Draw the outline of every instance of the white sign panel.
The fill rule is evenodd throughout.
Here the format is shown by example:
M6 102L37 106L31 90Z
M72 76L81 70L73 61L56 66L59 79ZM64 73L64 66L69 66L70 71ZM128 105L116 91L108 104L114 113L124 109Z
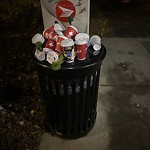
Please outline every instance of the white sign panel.
M69 21L73 19L72 24L73 25L77 28L79 32L84 32L89 33L89 24L90 6L90 0L41 0L42 11L44 24L44 28L50 27L53 26L55 21L58 21L59 23L63 28L65 30L66 26L67 28L69 24Z

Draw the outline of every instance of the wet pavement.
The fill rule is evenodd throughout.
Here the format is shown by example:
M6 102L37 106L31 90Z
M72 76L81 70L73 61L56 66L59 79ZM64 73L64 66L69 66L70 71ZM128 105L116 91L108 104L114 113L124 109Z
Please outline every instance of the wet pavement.
M72 140L59 138L60 137L54 137L46 132L43 134L40 146L40 150L54 149L61 150L63 146L64 150L72 149L75 150L92 150L90 149L99 150L137 150L150 150L150 117L150 72L149 68L150 62L150 54L141 43L143 41L149 41L150 43L150 38L103 38L103 42L107 49L107 55L102 64L99 91L97 111L97 117L96 122L92 130L84 137L77 139Z
M40 149L61 149L63 145L64 149L81 149L81 144L84 149L95 149L110 150L117 149L150 150L149 144L150 134L149 128L150 124L149 115L150 106L149 101L150 85L149 58L150 44L149 40L150 34L150 2L145 0L137 3L124 4L112 1L100 1L96 0L91 2L90 35L97 34L101 36L103 42L107 49L107 56L103 64L101 74L101 84L99 92L98 113L98 118L94 128L86 137L75 140L65 140L57 138L53 138L50 134L45 133L45 121L44 108L40 93L36 71L33 62L31 54L34 47L31 43L31 37L37 32L42 33L43 27L40 3L36 1L24 1L9 2L6 0L1 4L0 27L1 54L0 63L0 103L4 109L0 112L0 124L1 132L0 143L2 149L38 149L40 144ZM42 138L41 145L40 142L41 136Z

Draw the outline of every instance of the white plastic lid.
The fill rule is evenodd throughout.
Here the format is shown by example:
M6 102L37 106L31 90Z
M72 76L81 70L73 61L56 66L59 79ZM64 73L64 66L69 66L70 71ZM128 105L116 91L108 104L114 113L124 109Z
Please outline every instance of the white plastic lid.
M62 40L61 45L63 47L73 46L74 45L74 41L71 39L64 39L66 40Z
M81 40L86 40L88 43L89 39L89 35L86 33L78 33L75 37L75 39L76 41Z
M55 32L62 31L62 28L60 24L55 24L54 27Z
M101 38L99 36L95 35L93 35L90 40L90 43L96 43L94 42L101 43Z
M98 43L97 43L93 45L93 49L96 50L96 51L101 49L101 45Z

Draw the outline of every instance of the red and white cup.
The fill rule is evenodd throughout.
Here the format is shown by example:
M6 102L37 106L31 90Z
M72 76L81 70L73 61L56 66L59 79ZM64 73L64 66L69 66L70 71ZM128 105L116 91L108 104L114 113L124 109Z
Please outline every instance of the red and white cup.
M66 39L61 42L62 50L63 54L65 58L65 60L67 63L71 63L74 62L75 55L74 46L74 41L71 39Z
M58 52L54 51L49 49L47 55L47 59L46 60L51 64L56 61L58 60L59 54Z
M61 42L66 39L68 39L68 38L62 35L63 36L58 36L57 42L55 47L55 51L58 51L61 55L62 51Z
M78 61L79 60L85 60L86 58L87 45L87 41L85 40L79 40L75 41L75 48Z
M43 32L43 37L47 39L48 38L48 34L52 32L54 32L54 26L53 26L49 28L46 28Z
M74 39L78 32L78 31L74 26L70 25L71 26L68 26L64 34L64 36L65 36L71 39Z
M87 42L88 44L89 40L89 35L86 33L78 33L75 37L75 41L84 40L88 41Z
M93 36L92 36L90 40L90 44L92 45L94 50L100 50L101 48L101 38L99 36L95 35Z
M56 33L50 28L46 28L43 32L43 37L47 39L50 39L57 40L57 36L58 37Z
M56 41L57 41L58 37L58 35L54 32L52 32L48 34L48 39L52 39Z
M46 43L45 48L49 48L50 49L55 50L56 42L55 40L51 39L49 39Z

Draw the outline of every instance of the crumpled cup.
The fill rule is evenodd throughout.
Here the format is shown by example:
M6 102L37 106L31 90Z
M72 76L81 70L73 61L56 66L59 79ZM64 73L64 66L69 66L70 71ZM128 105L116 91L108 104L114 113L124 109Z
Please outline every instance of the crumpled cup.
M43 36L41 36L43 35L38 33L34 35L32 39L32 43L35 44L38 42L41 42L43 44L45 40Z

